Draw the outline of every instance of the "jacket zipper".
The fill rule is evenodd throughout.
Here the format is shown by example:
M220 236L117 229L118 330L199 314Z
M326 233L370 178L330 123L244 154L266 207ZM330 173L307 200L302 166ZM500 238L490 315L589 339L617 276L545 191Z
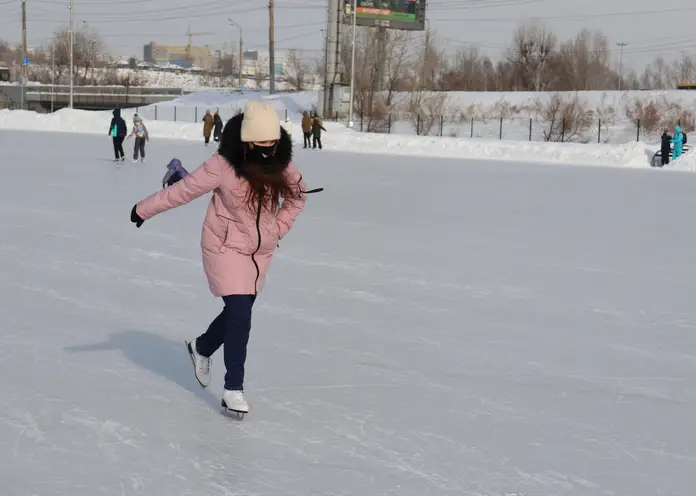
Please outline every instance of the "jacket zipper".
M260 270L258 264L255 259L255 254L259 251L261 244L260 218L261 214L262 200L260 197L257 212L256 225L258 240L257 247L255 251L251 255L252 263L253 261L257 273L255 281L255 294L258 294L257 286L258 280L260 276Z

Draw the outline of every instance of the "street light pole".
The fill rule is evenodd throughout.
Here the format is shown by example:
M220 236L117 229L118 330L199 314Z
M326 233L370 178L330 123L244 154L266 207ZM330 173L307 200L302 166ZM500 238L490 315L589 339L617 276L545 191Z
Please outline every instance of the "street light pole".
M69 4L70 16L70 28L69 32L70 54L70 75L69 108L73 109L74 77L74 44L73 21L73 0L70 0Z
M52 44L52 59L51 82L52 86L51 91L51 113L55 112L54 111L54 106L55 84L55 39Z
M239 79L238 85L241 90L242 85L243 71L243 28L238 24L234 21L228 17L228 21L235 26L240 30L239 53L239 59L238 61L239 73L238 75Z
M616 45L620 47L620 63L619 72L618 91L621 91L623 74L623 51L625 46L628 44L624 42L620 42Z
M21 109L24 110L25 104L25 94L26 90L25 87L27 83L27 67L26 63L28 55L27 38L27 0L22 0L22 20L23 42L22 74L21 79L22 77L21 88L22 89L21 96Z
M352 128L354 124L353 119L354 94L355 90L355 66L356 44L357 11L357 0L353 0L352 11L352 43L351 66L350 94L349 103L349 119L348 126Z

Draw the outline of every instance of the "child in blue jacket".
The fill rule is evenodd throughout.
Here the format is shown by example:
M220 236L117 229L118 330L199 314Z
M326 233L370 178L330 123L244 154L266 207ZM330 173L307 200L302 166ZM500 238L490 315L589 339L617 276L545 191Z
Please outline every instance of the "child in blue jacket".
M679 125L674 126L675 133L672 139L673 147L673 159L677 159L682 155L683 147L683 140L684 136Z

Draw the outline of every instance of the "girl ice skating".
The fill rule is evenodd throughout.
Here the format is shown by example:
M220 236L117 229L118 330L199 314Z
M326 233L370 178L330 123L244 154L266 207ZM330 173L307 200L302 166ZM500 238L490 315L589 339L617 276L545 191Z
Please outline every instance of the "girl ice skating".
M149 141L149 133L144 123L138 114L135 114L133 118L133 127L131 132L126 139L127 139L135 135L135 142L134 147L133 162L138 162L138 156L140 153L140 161L144 163L145 155L145 143Z
M201 244L204 269L212 295L223 298L224 308L204 333L187 343L196 377L203 388L211 384L210 358L224 343L224 361L226 370L222 400L223 409L246 414L249 409L243 390L247 345L251 329L252 307L265 282L266 275L279 240L287 235L305 204L305 186L300 173L292 163L292 143L283 129L273 106L260 102L249 102L243 113L230 119L224 129L220 146L217 152L197 169L177 183L137 203L131 211L131 220L138 227L157 214L187 203L209 192L213 193L203 225Z

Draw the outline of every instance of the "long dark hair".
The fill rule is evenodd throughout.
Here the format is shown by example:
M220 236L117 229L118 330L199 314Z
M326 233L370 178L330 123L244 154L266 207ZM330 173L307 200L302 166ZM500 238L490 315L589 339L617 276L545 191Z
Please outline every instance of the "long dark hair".
M292 158L292 142L284 129L280 128L281 136L276 146L275 153L269 160L262 164L254 163L248 160L248 149L246 144L241 141L241 126L244 114L242 113L228 120L224 128L218 152L235 170L238 177L242 177L248 182L249 186L245 201L249 209L254 210L261 205L275 212L280 204L281 198L296 199L304 193L299 189L297 184L286 174L286 169Z

